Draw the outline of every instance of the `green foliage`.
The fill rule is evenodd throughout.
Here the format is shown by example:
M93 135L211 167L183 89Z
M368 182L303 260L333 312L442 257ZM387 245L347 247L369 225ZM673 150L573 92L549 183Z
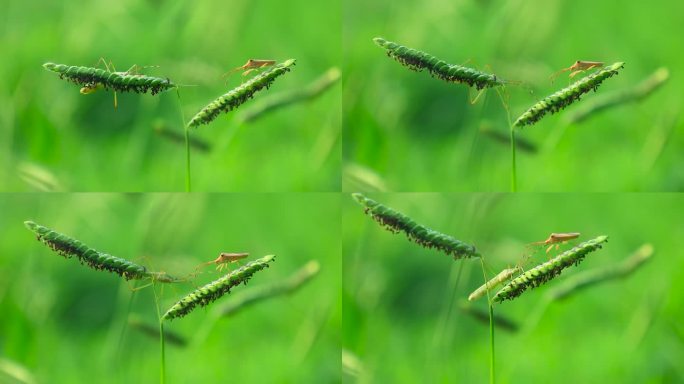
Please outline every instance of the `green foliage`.
M640 101L647 97L667 82L670 76L668 68L662 67L638 84L598 96L586 102L580 107L568 115L567 120L571 123L579 123L595 114L611 108L629 103Z
M205 306L221 297L225 294L229 293L232 288L242 283L246 285L253 275L255 273L269 266L269 265L276 257L272 255L268 255L247 264L229 273L224 276L201 287L190 293L181 299L175 304L162 316L162 320L168 320L185 316L197 306Z
M645 244L636 251L633 255L619 263L616 264L588 270L573 276L565 281L560 285L549 291L547 295L552 300L561 300L590 287L609 281L625 278L644 265L646 261L650 260L654 251L652 244Z
M227 113L237 108L248 100L253 97L255 93L263 89L268 89L276 78L290 71L295 62L294 58L281 63L277 64L266 71L254 77L248 81L214 100L197 113L188 123L188 127L198 127L203 124L208 124L216 118L221 113Z
M404 232L408 239L426 248L434 248L456 259L475 257L480 257L474 246L465 243L458 240L451 236L441 233L419 224L409 217L401 213L381 204L358 193L354 193L352 197L365 208L365 213L370 215L373 219L382 225L391 232L395 233Z
M502 302L505 300L511 300L521 295L526 289L540 286L560 274L563 269L580 263L588 253L592 252L601 248L603 243L607 241L608 236L600 236L591 240L584 242L546 262L539 265L523 273L514 279L496 293L492 300L495 302Z
M149 91L152 95L177 87L168 79L136 74L130 74L122 72L111 72L98 68L78 66L72 66L48 62L42 65L44 68L50 71L58 73L61 79L66 79L79 85L89 87L102 86L106 89L111 89L118 92L126 92L145 93Z
M340 69L336 67L332 67L322 75L311 83L302 88L282 92L263 99L262 102L247 110L240 116L240 120L245 123L253 121L271 112L288 106L297 103L311 100L316 98L325 92L338 82L341 77L341 73Z
M282 295L290 294L297 290L308 282L317 275L320 269L320 264L316 261L310 261L299 270L284 280L277 281L263 286L252 288L235 297L224 305L220 310L221 316L230 316L241 310L264 300Z
M492 74L486 73L470 68L458 65L448 63L427 53L400 45L376 36L373 40L377 45L387 50L387 55L412 70L419 71L425 69L434 77L449 82L453 82L464 83L479 90L488 87L494 87L504 85L505 81Z
M613 64L605 67L594 73L587 76L539 101L532 106L517 119L513 125L518 127L522 127L526 125L533 125L543 117L547 113L553 114L561 110L579 99L584 94L592 90L596 91L603 81L617 74L620 69L624 67L624 62L617 62Z

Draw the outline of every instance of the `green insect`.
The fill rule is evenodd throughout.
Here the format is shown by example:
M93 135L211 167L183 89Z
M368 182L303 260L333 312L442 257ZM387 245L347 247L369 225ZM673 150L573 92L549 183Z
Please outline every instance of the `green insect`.
M508 268L501 271L501 272L471 293L468 298L469 301L473 301L483 296L488 290L490 291L512 277L516 272L522 271L522 268L518 267L513 268Z

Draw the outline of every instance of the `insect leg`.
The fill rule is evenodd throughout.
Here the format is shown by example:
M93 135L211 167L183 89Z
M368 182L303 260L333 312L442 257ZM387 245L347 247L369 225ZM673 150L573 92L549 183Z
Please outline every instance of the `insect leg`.
M258 70L258 68L253 68L249 69L244 72L243 72L242 76L246 76L250 73L254 72Z
M152 285L153 285L154 281L153 280L149 283L138 287L130 287L131 291L134 292L141 290Z
M571 78L572 78L578 74L585 71L586 70L592 69L590 68L592 67L585 69L581 69L573 72L568 76Z
M486 88L484 88L479 91L478 91L477 95L474 99L470 100L469 101L471 105L473 105L477 103L479 99L486 90ZM470 97L470 91L469 93L469 99Z

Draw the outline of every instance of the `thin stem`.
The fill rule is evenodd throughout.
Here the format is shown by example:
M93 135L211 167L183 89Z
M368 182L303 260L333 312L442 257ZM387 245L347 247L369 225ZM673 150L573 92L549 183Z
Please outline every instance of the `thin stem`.
M504 108L506 113L508 124L510 131L511 153L511 161L512 165L511 170L511 192L516 192L517 190L516 158L516 147L517 145L515 137L515 131L512 123L510 114L510 110L502 94L503 91L500 91L498 86L495 89Z
M516 159L516 145L515 134L515 130L511 125L510 129L511 151L511 192L517 192Z
M190 159L190 147L189 132L189 128L185 127L184 129L184 133L186 149L186 192L190 192L191 190L191 182Z
M488 302L489 310L490 339L490 384L495 384L495 360L494 337L494 329L493 312L493 308L492 301L490 297L489 289L490 288L486 287L487 298ZM480 257L482 271L485 284L485 286L488 280L486 275L483 257Z
M503 91L499 90L499 87L496 87L495 90L506 112L508 124L510 131L511 153L511 192L516 192L517 190L516 158L516 145L515 132L514 127L512 123L510 114L510 110L508 106L502 93Z
M161 353L161 362L160 383L164 384L165 380L165 354L164 337L164 333L163 322L161 319L159 322L160 337Z
M155 305L158 316L159 322L160 342L161 354L160 383L164 384L165 380L165 352L164 333L163 322L159 305L159 301L156 292L156 287L153 281L153 292L155 301ZM163 285L162 288L163 291Z
M495 360L494 337L493 306L490 300L488 304L489 308L490 332L490 384L495 384Z
M185 186L186 192L191 192L191 179L190 156L190 149L189 128L186 126L185 121L184 114L181 102L179 90L180 89L176 88L179 104L179 108L181 116L182 124L184 131L185 144L186 154L186 175Z

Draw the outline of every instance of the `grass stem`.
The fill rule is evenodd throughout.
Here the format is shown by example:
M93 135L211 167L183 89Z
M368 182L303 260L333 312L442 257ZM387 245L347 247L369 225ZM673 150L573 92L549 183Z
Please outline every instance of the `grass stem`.
M161 358L160 373L160 383L163 384L165 383L165 349L163 321L160 308L159 301L156 291L156 287L153 281L153 291L155 302L155 307L157 312L159 324L160 346L161 353L160 358Z
M515 130L512 126L510 129L511 153L511 192L517 192L517 186L516 163L516 147Z
M487 298L489 310L490 345L490 384L495 384L495 361L494 322L493 307L493 303L491 299L489 289L486 289ZM484 280L485 285L489 280L486 275L483 257L480 257L481 266Z
M191 192L191 179L190 156L190 146L189 129L186 125L180 95L178 88L176 88L179 104L179 108L181 116L182 124L184 131L185 144L186 154L186 173L185 186L186 192Z

